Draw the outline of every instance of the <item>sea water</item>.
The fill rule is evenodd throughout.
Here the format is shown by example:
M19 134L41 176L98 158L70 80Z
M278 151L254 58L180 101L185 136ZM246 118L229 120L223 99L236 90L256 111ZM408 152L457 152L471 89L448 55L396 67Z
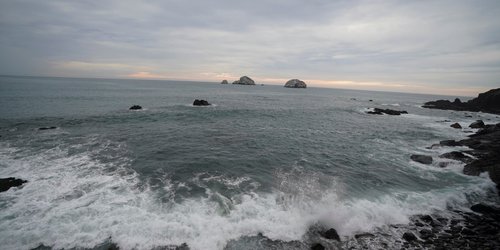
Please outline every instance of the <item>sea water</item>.
M461 139L475 130L467 128L460 130L450 128L451 121L467 125L479 118L493 124L500 121L497 116L485 114L423 109L423 102L449 97L397 93L318 88L290 89L272 85L245 86L198 82L24 77L2 76L0 82L0 179L11 176L29 180L22 188L14 188L0 194L0 240L2 249L31 249L42 244L54 248L93 248L107 241L115 242L121 249L142 249L186 243L191 249L223 249L228 243L259 234L282 242L302 240L310 226L318 223L335 228L343 238L352 237L355 233L379 230L386 225L407 223L412 215L446 210L452 208L467 210L471 203L488 198L495 185L485 176L473 177L461 174L462 164L454 161L446 168L440 168L438 155L454 148L429 149L425 148L444 139ZM409 111L409 115L394 116L365 114L367 110L375 107ZM437 159L431 166L410 161L410 154L428 154ZM205 107L192 106L193 99L205 99L213 105ZM143 111L127 110L134 104L142 105ZM38 130L53 125L56 129Z

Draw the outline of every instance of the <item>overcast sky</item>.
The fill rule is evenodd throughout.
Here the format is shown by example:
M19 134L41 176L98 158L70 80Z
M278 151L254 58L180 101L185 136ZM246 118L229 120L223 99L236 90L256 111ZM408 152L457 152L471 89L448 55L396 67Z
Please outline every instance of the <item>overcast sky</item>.
M248 1L226 0L182 0L142 1L120 0L80 1L0 0L0 74L85 77L173 79L213 81L233 80L247 74L259 83L283 84L287 79L296 78L305 80L309 86L326 86L346 88L460 95L476 95L481 91L500 86L500 1L344 1L322 0L256 0Z

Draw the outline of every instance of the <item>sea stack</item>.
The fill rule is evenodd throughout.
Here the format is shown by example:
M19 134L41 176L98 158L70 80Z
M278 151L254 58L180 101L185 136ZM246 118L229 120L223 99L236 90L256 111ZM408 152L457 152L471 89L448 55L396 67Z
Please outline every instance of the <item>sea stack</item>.
M292 79L288 81L287 81L284 87L289 88L307 88L307 87L306 83L298 79Z
M239 80L233 82L232 84L247 85L255 85L255 83L250 77L246 76L241 76Z
M223 84L228 84L228 81L226 80L224 80L220 83Z

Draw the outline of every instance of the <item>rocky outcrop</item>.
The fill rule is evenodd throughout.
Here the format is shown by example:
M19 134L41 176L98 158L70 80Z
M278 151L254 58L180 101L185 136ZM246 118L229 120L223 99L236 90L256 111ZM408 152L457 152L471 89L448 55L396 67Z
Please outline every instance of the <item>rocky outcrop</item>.
M459 123L455 123L449 126L456 129L461 129L462 127Z
M209 102L205 100L201 100L195 99L193 103L193 106L208 106L212 104L209 103L207 103Z
M484 93L479 94L478 97L473 99L466 102L461 102L461 100L457 98L452 103L448 100L440 100L428 102L423 105L424 108L437 109L448 110L467 111L471 111L478 112L478 111L497 114L500 114L500 88L490 90Z
M483 128L485 125L483 121L482 120L478 120L474 122L469 125L470 128Z
M307 87L306 83L298 79L292 79L288 81L287 81L284 87L289 88L307 88Z
M247 85L255 85L255 83L250 77L246 76L241 76L239 80L233 82L232 84Z
M129 110L140 110L143 108L139 105L134 105L130 107Z
M17 187L22 185L28 181L20 179L19 179L11 177L7 178L0 178L0 192L4 192L8 190L12 187Z
M324 238L332 240L341 241L339 236L337 232L334 228L331 228L326 231L320 234L324 237Z
M432 164L433 160L431 156L421 155L413 154L415 155L411 155L410 157L413 161L428 165L431 164Z
M226 80L224 80L220 83L223 84L228 84L228 81Z
M451 152L445 153L439 156L442 158L450 159L463 162L465 163L469 163L472 162L473 159L461 152L457 151L453 151Z
M382 115L382 114L395 115L408 114L408 112L406 111L399 111L395 110L387 109L374 108L374 109L375 110L366 112L367 114L371 114Z

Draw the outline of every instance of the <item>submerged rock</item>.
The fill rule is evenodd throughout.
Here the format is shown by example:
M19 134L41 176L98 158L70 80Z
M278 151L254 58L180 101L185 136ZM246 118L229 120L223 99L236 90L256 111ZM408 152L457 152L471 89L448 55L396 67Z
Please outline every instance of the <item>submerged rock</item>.
M410 157L413 161L428 165L431 164L432 164L433 160L431 156L422 155L418 155L414 154L415 155L411 155L411 157Z
M474 122L469 125L470 128L484 128L485 126L484 122L482 120L478 120Z
M374 108L374 109L375 110L366 112L366 113L370 114L383 115L381 114L395 115L408 114L408 112L406 111L399 111L395 110L387 109Z
M48 130L55 129L58 127L52 126L50 127L43 127L37 128L40 130Z
M140 110L143 108L139 105L134 105L130 107L129 110Z
M307 88L307 87L306 83L298 79L292 79L288 81L287 81L284 87L291 88Z
M452 146L452 147L456 146L460 146L461 144L458 142L454 140L442 140L444 141L440 141L439 145L444 146Z
M28 181L20 179L19 179L12 177L8 177L10 178L0 178L0 192L3 192L8 190L12 187L17 187L22 185Z
M456 129L461 129L462 127L459 123L455 123L449 126Z
M223 84L228 84L228 81L226 80L224 80L220 83Z
M201 100L195 99L193 103L194 106L208 106L212 104L209 103L207 103L209 102L205 100Z
M247 85L255 85L254 79L253 81L250 77L246 76L241 76L239 80L233 82L232 84Z
M451 152L445 153L439 156L442 158L445 158L460 161L466 163L468 163L472 161L472 158L471 158L463 153L458 151L453 151Z

